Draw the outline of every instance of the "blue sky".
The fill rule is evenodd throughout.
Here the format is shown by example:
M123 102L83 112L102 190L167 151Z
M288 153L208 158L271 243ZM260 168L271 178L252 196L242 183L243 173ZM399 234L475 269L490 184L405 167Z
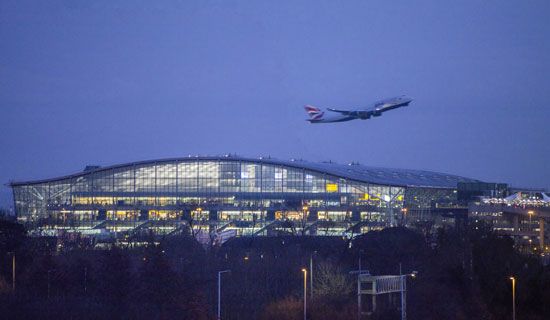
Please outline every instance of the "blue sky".
M0 182L44 178L76 172L88 164L108 165L130 161L201 154L236 153L240 155L346 162L355 161L370 165L440 171L520 186L550 188L550 147L548 141L550 130L550 2L546 1L278 1L4 1L0 2ZM416 99L409 108L398 109L373 120L326 125L309 125L301 105L347 108L366 106L374 100L404 93ZM2 188L0 204L9 204L9 188Z

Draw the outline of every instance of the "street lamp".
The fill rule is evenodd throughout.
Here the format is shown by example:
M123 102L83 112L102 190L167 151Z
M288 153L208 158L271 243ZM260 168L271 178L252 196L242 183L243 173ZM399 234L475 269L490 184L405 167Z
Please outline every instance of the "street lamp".
M232 271L228 269L227 270L219 271L218 274L218 302L217 319L220 320L221 318L221 276L223 273L227 273Z
M302 268L301 271L303 272L304 276L304 285L303 289L304 293L303 299L304 299L303 319L306 320L307 316L307 270L306 268Z
M515 293L516 281L515 277L511 276L513 277L508 278L512 281L512 319L515 320L516 318L515 297Z

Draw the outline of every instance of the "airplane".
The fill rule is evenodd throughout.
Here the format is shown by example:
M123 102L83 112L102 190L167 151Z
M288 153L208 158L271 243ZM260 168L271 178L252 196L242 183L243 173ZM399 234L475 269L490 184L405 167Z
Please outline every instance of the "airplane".
M325 114L325 112L318 108L310 105L305 105L304 108L310 117L307 121L311 123L328 123L349 121L358 119L365 120L375 117L381 116L383 112L410 105L409 104L414 100L404 95L386 99L374 103L372 107L358 110L341 110L330 108L326 109L332 113Z

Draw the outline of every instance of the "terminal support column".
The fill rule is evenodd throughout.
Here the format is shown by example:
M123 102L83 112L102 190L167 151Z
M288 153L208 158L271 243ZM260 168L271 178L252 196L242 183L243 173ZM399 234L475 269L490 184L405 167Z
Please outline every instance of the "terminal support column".
M354 210L353 209L351 218L352 222L360 222L361 220L361 212L358 210Z
M539 221L539 243L541 251L542 252L544 252L544 240L545 232L544 230L545 222L544 218L540 218Z

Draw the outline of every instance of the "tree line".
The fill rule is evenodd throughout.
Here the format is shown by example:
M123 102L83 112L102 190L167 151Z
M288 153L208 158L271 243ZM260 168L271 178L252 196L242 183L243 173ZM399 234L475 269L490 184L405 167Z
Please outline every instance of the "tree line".
M308 318L313 319L357 319L356 276L349 273L360 266L375 275L398 274L400 264L403 272L418 271L418 276L407 283L407 311L409 319L503 319L511 316L511 285L508 277L513 274L517 279L517 305L518 319L550 319L550 270L535 257L517 253L511 239L497 235L486 225L472 226L466 230L440 229L431 236L404 228L391 228L370 232L352 239L337 237L288 236L234 238L221 246L203 247L190 235L169 236L159 241L150 240L138 246L115 246L108 250L79 246L60 248L57 239L28 237L23 227L15 222L0 221L0 314L7 319L215 319L217 308L217 271L232 270L222 275L222 319L302 319L303 274L300 269L313 265L313 292L308 294ZM372 315L371 319L399 319L399 312L394 308L385 308ZM14 253L16 257L16 284L12 291L12 263Z

